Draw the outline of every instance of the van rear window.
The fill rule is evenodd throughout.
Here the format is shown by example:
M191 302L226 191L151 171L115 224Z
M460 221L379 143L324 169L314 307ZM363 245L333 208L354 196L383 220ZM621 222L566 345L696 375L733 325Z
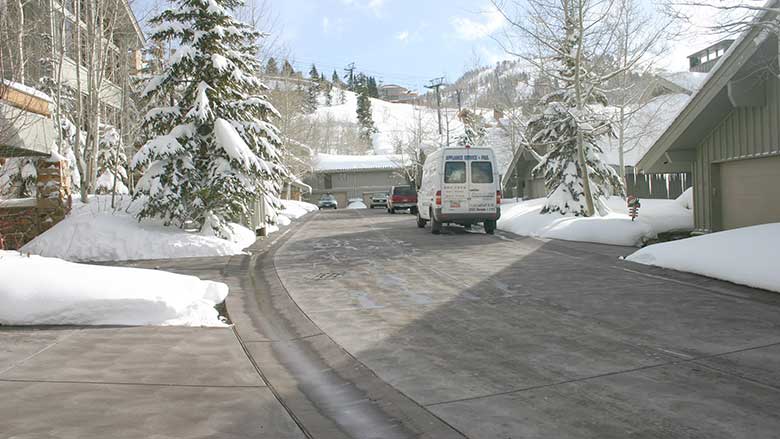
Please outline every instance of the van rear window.
M493 176L492 163L488 161L472 161L471 164L471 183L493 183Z
M444 183L466 183L466 163L461 161L449 161L445 163L444 178Z
M398 187L395 187L394 191L394 195L404 196L408 196L415 195L416 191L412 188L408 186L402 186Z

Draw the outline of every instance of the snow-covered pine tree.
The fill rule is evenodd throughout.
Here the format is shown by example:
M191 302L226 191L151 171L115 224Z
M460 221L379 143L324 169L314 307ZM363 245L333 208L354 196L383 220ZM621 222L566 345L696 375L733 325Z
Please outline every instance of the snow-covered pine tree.
M150 20L155 27L150 38L155 42L173 41L176 49L161 73L152 77L142 95L147 99L172 102L168 106L152 108L143 119L144 131L151 134L132 160L132 168L144 168L143 176L138 180L135 198L145 200L139 218L161 217L166 224L183 225L189 219L205 232L229 238L228 221L247 221L255 200L262 194L275 201L287 172L280 163L281 143L277 128L268 121L279 114L262 94L268 89L255 77L261 68L256 56L258 48L255 42L263 36L251 27L233 18L231 12L241 5L240 0L174 0L170 8Z
M310 77L310 82L306 89L306 92L303 109L305 113L310 114L315 112L318 106L318 99L321 88L320 77L319 73L315 65L313 64L309 73Z
M342 82L336 70L334 68L334 70L331 77L331 82L332 82L334 86L338 86L342 84Z
M469 109L464 109L457 115L464 127L464 134L457 137L457 144L460 146L464 146L468 145L473 147L483 145L487 133L484 118L479 114Z
M359 137L364 141L371 145L373 134L377 132L376 128L373 121L371 104L369 94L368 79L362 74L358 74L355 80L356 86L356 90L358 94L357 99L357 107L356 111L360 134Z
M99 144L98 161L98 176L95 190L97 194L128 194L129 191L125 183L127 182L127 174L126 170L127 162L122 137L114 127L109 125L105 125L102 127L102 133Z
M542 161L533 169L533 176L544 178L546 186L550 189L542 213L558 212L563 215L589 216L584 175L588 175L592 204L599 213L608 212L604 198L611 194L624 195L624 186L616 171L603 161L597 139L604 135L614 136L609 117L595 108L607 106L607 98L600 88L600 78L587 68L585 49L582 45L580 28L572 11L564 11L567 16L564 27L566 35L551 61L556 64L558 85L553 92L543 96L540 102L543 108L540 114L529 121L526 132L530 148L537 146L546 147L548 152L542 157ZM581 165L583 157L587 165L584 169ZM580 142L583 154L579 154ZM586 96L584 90L590 91Z

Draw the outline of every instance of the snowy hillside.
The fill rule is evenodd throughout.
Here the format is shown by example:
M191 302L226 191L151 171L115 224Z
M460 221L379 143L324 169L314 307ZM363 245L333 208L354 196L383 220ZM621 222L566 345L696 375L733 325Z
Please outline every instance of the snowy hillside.
M506 104L530 97L533 93L532 69L518 60L509 60L500 62L495 65L478 68L465 73L451 85L447 87L447 103L457 104L456 90L460 90L462 104L468 106L476 106L488 107L500 102Z
M437 128L437 115L435 109L408 104L392 103L370 97L373 119L378 132L373 139L373 149L375 154L394 154L394 143L399 139L404 139L411 135L410 131L420 123L432 132ZM330 119L340 122L357 124L357 94L345 90L345 103L330 106L326 106L322 103L313 116L321 120ZM450 127L451 135L462 133L463 127L453 112L450 116Z
M394 154L397 141L402 140L410 143L416 126L422 126L422 130L428 133L427 140L423 141L423 148L426 153L439 147L437 111L433 108L402 103L392 103L377 99L371 98L372 114L375 125L378 131L373 138L373 152L377 155ZM503 174L512 158L512 150L508 137L493 118L492 110L479 109L479 113L484 117L488 127L485 147L489 147L494 149L499 167L499 172ZM340 122L357 124L357 94L346 91L344 104L325 106L323 101L313 116L321 120L330 119ZM442 110L444 130L449 129L450 143L454 146L456 137L463 134L463 125L457 117L457 109L449 108ZM440 141L445 143L446 135Z
M624 163L628 166L634 166L657 140L685 106L691 96L684 94L661 95L650 101L632 116L627 125L625 134L626 140ZM605 137L600 144L608 164L619 165L618 139Z

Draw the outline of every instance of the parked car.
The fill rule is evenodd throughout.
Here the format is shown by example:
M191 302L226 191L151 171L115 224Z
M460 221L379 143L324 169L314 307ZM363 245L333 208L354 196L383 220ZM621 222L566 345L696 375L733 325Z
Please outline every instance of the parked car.
M423 166L423 173L417 212L417 224L421 229L430 221L432 233L439 234L443 224L453 223L469 227L474 224L482 223L487 234L494 234L496 227L496 223L500 216L500 203L501 199L500 184L493 150L488 148L444 148L429 154Z
M338 208L338 202L335 197L331 194L322 195L317 205L320 210L329 208L336 209Z
M372 209L376 207L380 207L385 208L387 207L388 199L388 193L376 193L371 196L370 203L370 208Z
M397 210L408 209L414 214L417 208L417 193L414 187L408 186L393 186L390 190L387 203L388 211L389 213L394 214Z

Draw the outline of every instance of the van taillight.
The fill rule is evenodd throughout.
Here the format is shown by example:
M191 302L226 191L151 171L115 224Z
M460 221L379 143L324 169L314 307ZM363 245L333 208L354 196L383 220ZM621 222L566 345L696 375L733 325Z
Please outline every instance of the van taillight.
M501 191L496 191L496 204L499 205L501 204Z
M435 197L435 202L437 206L441 206L442 202L441 191L437 191Z

